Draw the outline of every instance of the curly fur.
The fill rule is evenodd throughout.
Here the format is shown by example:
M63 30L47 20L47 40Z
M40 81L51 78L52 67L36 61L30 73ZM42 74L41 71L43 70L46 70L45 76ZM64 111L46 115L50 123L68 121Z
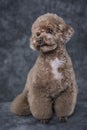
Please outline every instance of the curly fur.
M66 50L65 45L70 39L72 36L74 32L73 28L65 23L64 20L55 14L52 14L48 13L43 15L36 19L36 20L32 26L32 35L30 39L30 47L35 50L39 50L40 54L35 64L31 70L30 69L25 87L22 93L18 96L16 98L12 103L11 107L11 111L19 115L26 115L31 114L36 118L40 120L43 120L51 118L53 113L53 107L57 117L66 117L70 116L73 112L76 104L77 96L77 85L73 68L72 63L68 54Z

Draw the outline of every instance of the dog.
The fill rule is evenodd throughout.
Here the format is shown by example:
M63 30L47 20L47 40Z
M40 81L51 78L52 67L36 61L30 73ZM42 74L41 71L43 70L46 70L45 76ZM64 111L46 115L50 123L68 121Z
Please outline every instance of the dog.
M32 69L30 71L28 75L25 87L22 93L17 96L14 100L11 105L11 111L16 114L19 115L27 115L32 114L35 118L39 120L43 123L48 123L49 119L53 118L52 117L53 111L57 114L56 115L59 119L61 121L65 122L67 119L74 111L77 100L77 95L78 89L72 64L71 60L67 52L66 47L66 43L70 40L74 33L74 29L70 26L65 23L63 19L55 14L49 13L47 13L37 18L33 25L32 26L32 35L30 39L30 47L34 50L40 51L39 52L39 57L38 57L36 62Z

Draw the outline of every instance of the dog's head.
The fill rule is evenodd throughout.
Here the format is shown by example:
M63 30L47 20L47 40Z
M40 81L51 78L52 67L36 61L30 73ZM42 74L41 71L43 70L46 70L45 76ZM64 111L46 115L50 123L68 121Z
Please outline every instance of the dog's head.
M48 13L43 15L39 17L38 17L32 26L32 35L30 39L30 47L35 50L38 50L44 52L48 52L54 50L58 47L59 44L63 44L63 45L69 41L72 36L74 32L73 28L65 23L64 20L55 14L52 14Z

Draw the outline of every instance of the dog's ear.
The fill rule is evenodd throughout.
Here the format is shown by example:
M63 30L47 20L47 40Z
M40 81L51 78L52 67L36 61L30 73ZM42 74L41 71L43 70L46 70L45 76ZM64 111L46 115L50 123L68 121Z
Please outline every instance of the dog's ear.
M69 25L65 25L64 32L63 30L63 34L62 37L63 35L62 39L63 37L63 42L66 43L70 40L74 33L74 29Z

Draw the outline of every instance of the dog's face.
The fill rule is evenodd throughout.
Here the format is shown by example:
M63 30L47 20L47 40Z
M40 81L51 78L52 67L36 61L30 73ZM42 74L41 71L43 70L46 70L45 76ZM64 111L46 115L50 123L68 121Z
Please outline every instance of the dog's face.
M72 28L73 27L71 27L64 22L64 20L55 14L51 14L47 13L48 14L43 15L38 18L37 19L34 23L32 27L32 35L30 39L30 47L35 50L38 50L43 52L47 52L55 50L58 46L58 45L62 44L61 45L68 42L72 35L74 31Z

